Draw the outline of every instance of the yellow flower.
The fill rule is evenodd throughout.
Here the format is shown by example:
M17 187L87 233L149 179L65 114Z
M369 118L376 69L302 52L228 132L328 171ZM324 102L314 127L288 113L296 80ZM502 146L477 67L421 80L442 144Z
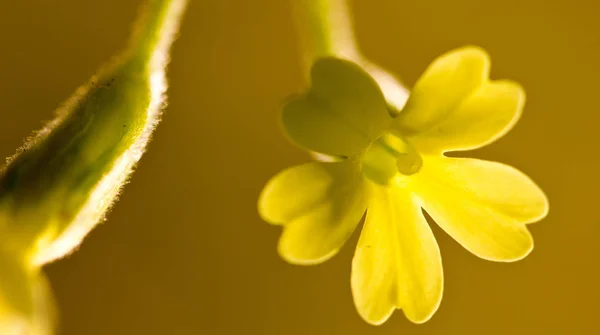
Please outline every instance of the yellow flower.
M522 172L504 164L474 159L446 157L446 152L476 149L490 143L505 134L519 118L525 101L524 90L512 81L489 80L490 62L486 52L476 47L464 47L441 56L432 63L415 85L405 107L396 117L390 114L381 91L375 81L357 65L341 59L325 58L317 61L312 68L310 91L286 103L282 115L282 123L290 140L304 149L340 158L335 162L313 162L284 170L270 180L260 196L259 211L264 220L285 227L277 248L282 257L290 263L307 265L321 263L335 255L353 232L366 211L366 219L352 263L351 287L358 312L367 322L377 325L386 321L395 309L402 309L409 320L416 323L426 322L437 309L442 298L443 280L440 250L421 209L426 211L442 229L473 254L488 260L509 262L524 258L533 249L533 240L525 225L540 220L548 213L548 202L542 190Z

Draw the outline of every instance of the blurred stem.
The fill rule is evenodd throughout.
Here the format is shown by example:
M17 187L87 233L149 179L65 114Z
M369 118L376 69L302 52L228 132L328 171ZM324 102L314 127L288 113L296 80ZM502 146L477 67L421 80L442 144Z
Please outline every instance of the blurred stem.
M300 35L301 47L303 51L303 63L306 69L305 73L310 73L310 68L315 60L322 57L333 56L350 60L360 65L377 81L385 96L393 115L402 109L408 97L408 91L394 76L368 60L361 54L354 33L353 23L347 0L293 0L292 4L297 28Z
M351 19L346 0L294 0L292 3L296 21L304 53L304 64L309 68L315 60L322 57L331 56L342 57L351 60L355 60L361 58L359 54L354 35Z

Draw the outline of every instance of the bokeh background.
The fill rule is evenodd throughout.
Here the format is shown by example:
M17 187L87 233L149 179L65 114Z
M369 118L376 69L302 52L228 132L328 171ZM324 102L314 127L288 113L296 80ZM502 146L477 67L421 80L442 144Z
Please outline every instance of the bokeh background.
M445 295L438 313L425 325L413 325L397 312L383 327L368 326L354 311L349 285L350 265L357 234L337 257L318 267L288 266L275 252L279 229L261 222L255 210L257 196L268 178L285 167L307 161L309 156L285 141L276 119L283 99L303 88L302 65L289 0L193 0L174 51L170 71L170 104L145 157L107 221L91 233L77 253L46 268L61 309L61 335L150 334L316 334L372 335L398 334L600 334L598 319L600 292L598 191L600 187L600 111L598 106L600 66L600 2L593 0L389 0L351 1L359 41L367 57L389 69L410 86L436 54L467 44L480 44L492 54L494 78L512 78L522 83L528 91L528 103L522 120L508 136L472 155L511 164L526 172L544 188L552 202L549 218L531 227L537 245L532 255L520 262L506 265L484 261L470 255L435 226L434 230L442 249L445 272ZM29 133L51 118L53 110L124 45L141 0L82 1L78 0L1 0L0 9L0 156L10 156Z

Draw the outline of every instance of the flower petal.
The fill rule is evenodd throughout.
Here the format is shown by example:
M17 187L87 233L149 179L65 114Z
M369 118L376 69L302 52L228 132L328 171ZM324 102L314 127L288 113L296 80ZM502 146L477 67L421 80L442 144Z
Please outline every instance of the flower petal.
M395 186L383 186L372 184L366 222L353 260L351 281L354 300L359 314L368 322L376 325L385 322L395 308L401 308L408 319L416 323L426 322L437 309L441 300L443 287L443 277L440 252L432 232L424 217L420 207L411 194Z
M383 130L390 125L391 121L383 95L376 82L363 70L358 65L345 60L334 58L324 58L319 60L314 64L311 72L312 82L312 87L308 93L292 100L285 105L282 114L282 122L287 134L292 142L305 149L335 156L350 156L358 153L363 150L380 135Z
M474 159L425 156L421 171L412 178L411 186L420 197L424 208L441 227L458 242L475 255L485 259L497 261L514 261L525 257L533 249L533 240L524 224L538 221L547 215L548 207L547 199L543 192L531 179L521 172L507 165Z
M443 120L473 92L481 86L488 78L490 66L489 55L481 48L469 46L451 51L437 58L427 69L414 86L406 105L397 118L397 127L405 134L413 134L427 130Z
M323 162L314 162L284 170L269 181L260 197L259 204L259 211L264 220L276 224L284 224L284 230L279 242L279 251L282 257L292 264L318 264L334 256L350 236L360 221L366 209L366 199L363 180L360 173L360 166L358 160L347 160L340 162L329 163Z
M509 81L492 81L483 85L470 96L443 121L426 131L418 134L409 140L422 152L438 153L455 150L467 150L479 148L494 141L508 132L520 117L525 101L525 92L519 84Z

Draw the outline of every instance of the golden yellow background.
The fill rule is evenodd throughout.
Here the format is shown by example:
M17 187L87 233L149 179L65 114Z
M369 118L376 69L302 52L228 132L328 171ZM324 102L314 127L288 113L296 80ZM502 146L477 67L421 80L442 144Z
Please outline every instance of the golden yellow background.
M435 226L434 231L441 246L445 272L445 295L438 313L426 325L411 325L399 311L383 326L373 327L361 321L353 306L349 284L351 258L358 233L333 260L316 267L290 266L275 254L279 228L262 223L256 212L256 198L266 180L282 168L307 161L309 156L285 141L277 122L279 109L286 96L303 89L302 66L288 0L192 0L170 67L170 103L146 156L107 220L86 239L77 254L46 267L61 311L61 335L162 334L366 335L407 334L600 334L598 319L600 295L600 224L598 194L600 187L600 2L596 0L352 0L358 38L367 56L401 76L410 85L437 54L465 44L480 44L493 55L492 77L517 79L528 91L528 102L523 118L508 136L473 155L514 165L527 173L547 191L551 205L549 218L531 227L536 243L535 251L523 261L511 264L488 263L468 253ZM23 139L52 116L52 111L124 45L140 0L0 0L0 156L12 155Z

